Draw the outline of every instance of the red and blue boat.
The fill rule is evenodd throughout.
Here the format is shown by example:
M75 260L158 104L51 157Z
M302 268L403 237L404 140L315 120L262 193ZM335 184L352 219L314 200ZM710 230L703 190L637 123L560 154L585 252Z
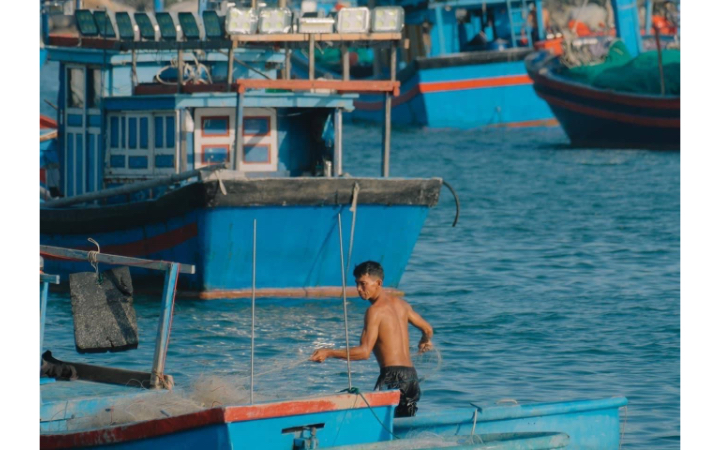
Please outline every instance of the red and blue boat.
M680 50L661 46L659 34L655 50L641 52L645 46L639 32L637 11L634 0L617 0L612 2L616 11L620 11L616 16L618 35L622 40L606 39L606 52L602 61L580 67L567 67L563 59L547 52L531 54L526 60L527 70L534 83L534 88L538 96L547 102L569 138L573 146L601 148L640 148L680 150Z
M358 91L396 92L397 81L332 81L291 79L284 69L285 47L306 46L311 35L281 29L274 33L240 34L224 31L226 17L200 3L199 13L138 12L134 13L79 9L74 12L79 34L46 36L45 47L49 60L59 62L57 129L54 150L59 172L57 192L40 205L42 245L91 249L88 238L94 238L103 250L127 256L171 260L197 266L197 272L180 276L182 294L206 298L250 296L250 273L245 269L251 257L249 241L255 219L262 251L256 257L276 268L257 277L258 294L283 297L340 296L339 233L338 213L343 222L343 245L355 244L350 265L369 259L383 262L388 288L397 288L430 209L437 204L443 180L390 177L390 141L378 142L385 157L378 177L354 178L343 172L342 121ZM399 42L401 33L374 35L317 35L318 40ZM79 268L48 259L48 270L63 274ZM139 282L151 273L133 268Z

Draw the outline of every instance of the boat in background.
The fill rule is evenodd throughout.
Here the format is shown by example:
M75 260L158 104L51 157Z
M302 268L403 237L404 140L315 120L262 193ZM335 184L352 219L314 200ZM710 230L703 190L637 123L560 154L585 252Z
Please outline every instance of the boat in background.
M306 47L309 40L344 42L371 41L378 45L398 45L401 33L376 33L357 35L290 33L290 24L272 34L243 34L237 29L224 32L226 17L208 8L197 13L77 11L78 35L47 35L46 46L50 60L60 62L56 153L59 166L59 193L41 204L41 244L90 250L89 236L104 250L127 256L179 261L197 266L195 274L183 274L179 281L183 295L207 298L249 297L251 274L243 269L252 256L248 238L257 219L262 250L257 258L274 264L275 271L258 274L258 295L281 297L340 297L339 232L338 213L346 225L342 238L344 247L356 243L349 265L368 260L382 261L390 291L397 287L430 209L437 204L443 182L440 178L390 178L390 135L383 136L381 177L353 178L342 171L343 113L352 109L353 91L396 93L399 83L386 80L362 81L291 80L283 65L288 54L283 47ZM62 274L79 269L48 260L48 270ZM153 274L133 268L139 282Z
M680 146L680 50L661 43L659 29L655 36L655 50L643 52L643 39L639 32L637 9L634 0L613 0L614 9L623 12L616 17L617 38L595 39L594 48L603 48L592 58L569 58L565 55L559 56L547 51L539 52L528 56L525 62L537 95L547 102L574 146L600 148L637 148L678 150ZM567 62L577 59L585 63L569 67ZM670 42L679 42L677 36Z

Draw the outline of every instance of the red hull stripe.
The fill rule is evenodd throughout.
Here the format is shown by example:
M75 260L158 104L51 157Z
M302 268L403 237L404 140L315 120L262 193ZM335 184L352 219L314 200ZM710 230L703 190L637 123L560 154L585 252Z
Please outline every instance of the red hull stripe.
M42 115L40 115L40 128L43 129L43 128L50 129L56 129L58 128L57 123L56 121L46 116Z
M367 407L364 401L359 400L358 395L346 394L311 399L249 406L220 407L174 417L158 419L126 425L105 428L83 432L40 436L40 445L42 449L56 449L104 445L151 438L180 432L210 425L265 419L349 409L362 409ZM394 406L399 403L399 391L371 392L363 395L372 407Z
M674 99L660 98L649 98L638 96L619 94L602 90L587 88L571 85L553 80L543 76L538 76L537 83L548 87L554 89L582 97L597 100L606 101L629 106L644 107L660 109L680 109L680 101L679 97Z
M680 128L680 119L647 117L609 111L581 105L538 92L538 95L550 104L564 108L568 110L604 119L636 125L651 127L668 128Z
M420 92L425 93L445 91L451 91L472 89L524 85L532 84L532 81L528 75L513 75L506 76L466 80L420 83Z
M428 93L487 88L498 87L502 87L533 84L531 78L526 75L515 75L513 76L507 76L488 78L464 80L420 83L402 94L392 99L392 106L395 107L405 103L411 100L420 93ZM354 103L355 108L359 110L366 111L381 110L384 106L383 101L365 102L356 100Z

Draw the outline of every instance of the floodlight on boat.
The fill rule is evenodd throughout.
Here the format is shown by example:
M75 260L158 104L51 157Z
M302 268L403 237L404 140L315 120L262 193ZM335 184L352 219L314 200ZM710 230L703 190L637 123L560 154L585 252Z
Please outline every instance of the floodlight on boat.
M200 28L197 20L194 13L190 12L178 12L178 21L182 30L182 32L186 40L199 40L201 37Z
M316 34L323 34L332 33L335 28L335 20L330 17L319 17L314 13L308 13L298 19L297 24L297 30L299 33Z
M202 12L202 16L206 37L208 39L222 39L225 33L224 22L220 18L216 10L206 10Z
M86 37L94 37L98 35L99 31L93 15L91 11L86 9L79 9L75 11L75 17L78 30L81 36Z
M404 9L401 7L375 7L372 12L372 32L398 32L402 31L404 23Z
M258 20L258 32L262 34L285 34L290 32L292 27L292 12L287 8L264 8L260 10Z
M355 8L342 8L337 14L337 23L336 25L338 33L368 33L370 26L370 10L366 7L359 7Z
M178 29L172 16L169 12L157 12L155 15L156 19L160 32L161 38L166 41L177 41L178 35Z
M136 29L128 12L117 12L115 15L115 20L117 27L118 34L120 39L124 41L132 41L135 39Z
M255 9L249 8L237 8L233 7L228 9L226 17L225 27L228 34L234 35L241 34L245 35L249 34L253 34L257 33L258 17Z
M116 34L111 20L109 16L107 11L101 10L93 10L93 16L99 31L99 35L104 38L112 39L116 39Z
M139 29L140 35L142 39L154 41L156 38L156 33L158 30L158 26L154 23L149 14L142 12L135 12L134 15L135 22Z

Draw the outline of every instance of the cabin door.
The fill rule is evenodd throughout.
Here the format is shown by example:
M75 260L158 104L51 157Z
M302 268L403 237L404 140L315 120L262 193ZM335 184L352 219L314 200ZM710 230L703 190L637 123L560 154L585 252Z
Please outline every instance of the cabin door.
M243 108L243 150L235 153L235 108L196 108L194 115L194 163L196 168L214 164L226 163L229 168L236 168L241 171L250 172L265 172L276 171L278 166L278 153L276 123L276 113L275 109L257 108Z

